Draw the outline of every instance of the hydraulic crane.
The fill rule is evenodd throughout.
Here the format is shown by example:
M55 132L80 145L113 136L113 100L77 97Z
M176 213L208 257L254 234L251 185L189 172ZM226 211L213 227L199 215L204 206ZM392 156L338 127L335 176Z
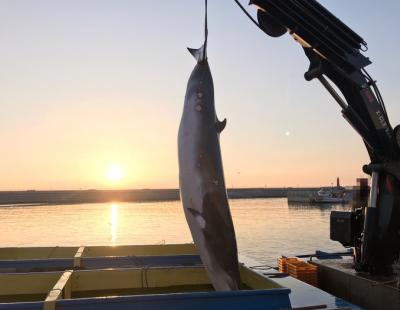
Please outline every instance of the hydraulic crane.
M310 66L304 76L307 81L318 79L340 106L344 117L362 138L368 151L371 162L363 167L363 171L372 176L370 196L368 205L351 212L331 212L331 239L341 242L345 246L354 247L355 268L359 271L364 271L374 274L392 273L392 265L399 259L400 251L400 125L393 129L389 121L382 98L376 83L364 68L372 63L363 53L367 50L367 43L357 34L315 0L253 0L249 3L257 6L258 25L268 36L279 37L288 33L301 45L310 62ZM342 94L338 93L331 83L335 84Z

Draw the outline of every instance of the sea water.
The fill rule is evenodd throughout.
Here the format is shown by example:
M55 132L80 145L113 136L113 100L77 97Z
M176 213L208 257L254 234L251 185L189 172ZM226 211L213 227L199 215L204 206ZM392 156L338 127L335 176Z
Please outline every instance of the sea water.
M120 202L87 204L32 206L14 206L0 207L0 247L15 246L51 246L110 245L184 243L193 242L179 201L172 202L124 203ZM329 240L329 222L330 212L334 210L348 210L349 206L337 205L308 205L288 204L286 199L240 199L230 201L230 205L240 254L256 260L263 264L276 264L277 257L281 255L308 254L320 250L335 252L344 250L340 243Z

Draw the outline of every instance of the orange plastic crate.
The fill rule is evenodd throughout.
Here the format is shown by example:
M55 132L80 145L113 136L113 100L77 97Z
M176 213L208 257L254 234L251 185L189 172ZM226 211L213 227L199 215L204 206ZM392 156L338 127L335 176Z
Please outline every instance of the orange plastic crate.
M287 273L287 264L291 262L296 263L294 262L299 262L299 259L297 258L290 258L283 256L282 256L278 258L278 266L279 272L282 272Z
M292 261L287 263L287 270L290 275L291 276L300 280L308 283L312 285L317 286L318 282L318 271L317 266L301 261Z

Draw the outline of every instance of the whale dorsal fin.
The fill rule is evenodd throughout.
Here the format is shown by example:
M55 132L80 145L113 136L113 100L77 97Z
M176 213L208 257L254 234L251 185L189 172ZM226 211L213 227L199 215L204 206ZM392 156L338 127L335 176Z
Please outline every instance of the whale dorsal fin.
M223 121L219 121L217 118L215 125L217 132L220 133L223 131L226 126L227 122L227 121L226 117Z

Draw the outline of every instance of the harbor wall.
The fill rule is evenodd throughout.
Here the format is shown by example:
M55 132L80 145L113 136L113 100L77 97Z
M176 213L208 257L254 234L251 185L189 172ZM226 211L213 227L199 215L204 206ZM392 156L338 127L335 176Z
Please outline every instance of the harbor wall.
M163 201L172 201L180 199L179 189L142 189L140 190L81 190L59 191L0 191L0 205L31 204L67 204L90 203L117 202L140 202ZM236 189L228 189L228 195L230 199L270 198L283 198L287 197L288 188L240 188Z
M164 201L175 201L180 199L179 189L141 189L139 190L76 190L54 191L37 191L33 190L27 191L0 191L0 205L31 204L68 204L91 203L116 202L141 202ZM310 197L314 196L320 188L242 188L228 189L228 195L230 199L274 198L288 198L288 203L310 203ZM355 188L346 188L346 196L349 203L353 202L353 196L355 196Z
M289 203L308 203L311 201L311 197L315 196L318 191L321 188L310 188L306 189L292 189L288 190L287 194L287 198Z

